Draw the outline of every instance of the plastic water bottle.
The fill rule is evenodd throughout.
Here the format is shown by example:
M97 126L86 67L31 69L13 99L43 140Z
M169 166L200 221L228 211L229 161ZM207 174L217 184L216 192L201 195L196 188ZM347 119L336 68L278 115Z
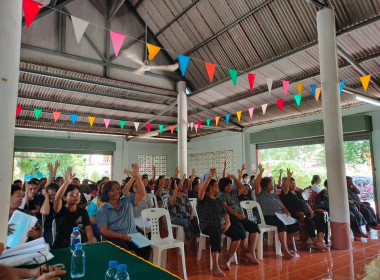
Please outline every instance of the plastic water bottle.
M77 243L81 243L81 235L78 229L78 227L73 227L73 231L70 237L70 251L73 252L75 251L75 246Z
M225 219L223 216L221 219L221 226L224 226L226 222L225 223Z
M105 280L114 280L114 278L116 274L118 271L117 267L118 263L117 261L110 261L109 263L109 267L107 271L106 272L105 276Z
M71 262L71 278L73 279L80 278L84 277L85 273L85 253L83 250L83 246L80 242L75 245L75 250L72 255Z
M118 265L118 271L115 276L114 279L115 280L130 280L129 273L128 275L127 269L127 265L125 264L122 264Z

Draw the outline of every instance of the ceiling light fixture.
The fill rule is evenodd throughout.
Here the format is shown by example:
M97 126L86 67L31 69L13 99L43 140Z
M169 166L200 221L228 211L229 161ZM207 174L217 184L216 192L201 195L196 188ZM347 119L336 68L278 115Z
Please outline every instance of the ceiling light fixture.
M380 108L380 100L377 100L372 98L356 95L356 100L357 100L367 103L377 106L379 106Z

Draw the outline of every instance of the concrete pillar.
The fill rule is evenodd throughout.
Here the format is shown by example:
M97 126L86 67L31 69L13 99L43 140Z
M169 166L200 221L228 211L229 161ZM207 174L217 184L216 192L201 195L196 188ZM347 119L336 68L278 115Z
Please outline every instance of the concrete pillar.
M177 99L178 113L178 164L180 171L180 177L184 174L188 174L187 171L187 112L186 85L185 81L180 81L177 85L178 95Z
M317 12L317 19L319 50L320 69L322 89L322 102L326 161L327 175L328 179L329 205L331 219L332 243L333 248L346 250L351 249L350 226L348 200L346 182L345 175L346 177L345 167L343 134L341 110L340 97L338 89L339 80L338 77L338 65L336 43L336 32L334 11L330 8L325 8Z
M0 107L0 130L2 134L0 149L0 194L1 192L0 201L1 208L0 215L0 242L6 243L7 233L7 227L9 214L10 187L12 182L13 162L15 123L15 117L18 91L19 69L20 55L21 33L22 5L22 0L1 0L0 17L0 94L1 98Z

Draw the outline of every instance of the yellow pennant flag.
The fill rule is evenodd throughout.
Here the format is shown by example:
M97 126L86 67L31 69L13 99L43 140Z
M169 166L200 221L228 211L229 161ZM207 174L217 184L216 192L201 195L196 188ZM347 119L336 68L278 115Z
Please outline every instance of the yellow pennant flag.
M360 77L361 82L364 90L366 92L368 88L369 83L371 76L372 75L368 75Z
M318 87L316 90L316 101L319 101L320 96L321 92L321 87Z
M160 50L161 48L157 46L147 43L147 46L149 54L148 58L149 60L153 60Z
M298 93L298 94L302 94L303 84L304 83L297 83Z
M92 127L95 120L95 117L89 117L91 116L88 117L90 123L90 127L91 125Z
M218 125L220 118L218 115L217 117L215 117L216 126L218 126Z
M238 120L240 123L242 111L237 111L239 112L236 112L237 118L238 116Z

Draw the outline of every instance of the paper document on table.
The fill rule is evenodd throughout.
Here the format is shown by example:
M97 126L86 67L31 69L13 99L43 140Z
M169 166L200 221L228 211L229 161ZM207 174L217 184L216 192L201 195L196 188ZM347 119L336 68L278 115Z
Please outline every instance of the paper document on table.
M12 234L7 237L7 247L12 248L18 245L25 243L28 237L27 236L27 232L34 227L37 222L37 218L33 216L27 214L20 211L16 210L9 221L8 224L14 224L10 227L15 231Z
M139 248L146 247L151 245L151 241L143 235L140 233L133 233L131 234L127 234L132 238L131 242L137 246Z
M276 212L275 214L279 220L280 219L285 225L290 225L296 223L297 221L297 220L290 216L285 215L287 214L281 213L281 214Z

